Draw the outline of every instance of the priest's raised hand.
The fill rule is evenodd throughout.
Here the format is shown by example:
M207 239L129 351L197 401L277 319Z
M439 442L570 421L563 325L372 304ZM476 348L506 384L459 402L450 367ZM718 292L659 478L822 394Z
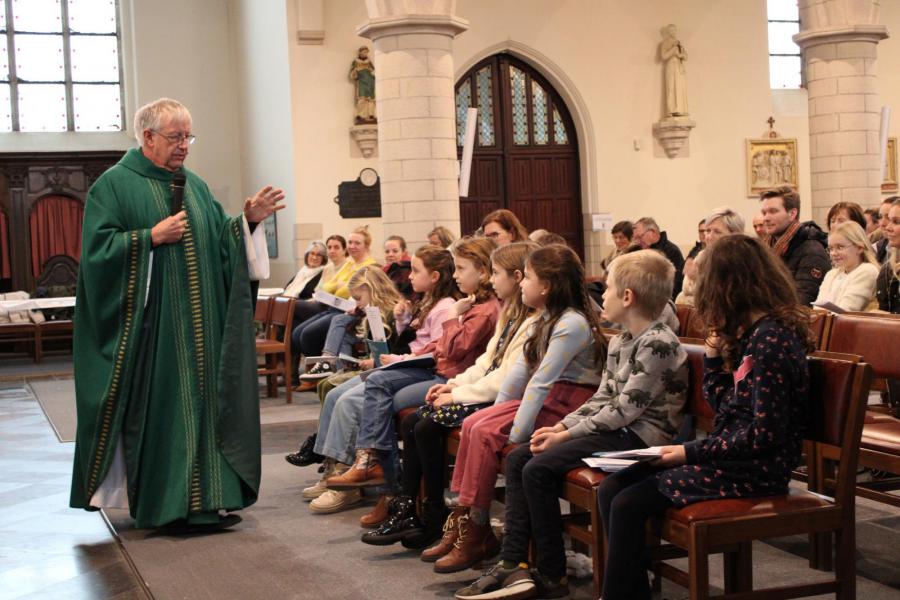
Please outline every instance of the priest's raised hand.
M259 223L275 212L286 207L280 203L285 197L283 190L268 185L260 189L253 197L245 199L244 208L244 215L249 223Z

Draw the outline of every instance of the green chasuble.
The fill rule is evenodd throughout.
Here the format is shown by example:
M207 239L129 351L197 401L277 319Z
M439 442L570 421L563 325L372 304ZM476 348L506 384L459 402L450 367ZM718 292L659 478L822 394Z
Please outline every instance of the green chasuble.
M155 165L134 148L94 183L86 201L75 316L74 359L78 424L70 506L91 509L90 500L108 473L118 442L123 444L130 509L136 527L156 527L178 519L209 523L218 509L235 510L252 504L257 498L261 471L260 429L252 302L241 218L228 217L202 180L188 169L184 201L188 224L181 242L151 247L151 228L170 214L172 173Z

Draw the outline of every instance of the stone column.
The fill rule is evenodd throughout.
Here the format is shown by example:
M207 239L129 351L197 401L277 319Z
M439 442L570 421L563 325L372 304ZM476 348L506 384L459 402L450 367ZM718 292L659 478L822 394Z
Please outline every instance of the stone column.
M793 39L804 50L808 95L813 218L824 228L827 211L835 203L841 201L856 202L865 208L876 205L880 199L880 153L879 136L881 104L876 73L877 43L889 36L886 28L879 24L879 0L799 0L802 29Z
M381 180L382 217L385 237L394 234L403 236L413 249L427 240L427 234L435 225L443 225L458 234L460 227L455 117L454 72L451 50L453 38L468 28L468 22L453 15L455 0L410 3L403 0L379 0L366 2L370 20L357 29L357 34L373 40L376 81L376 111L378 123L378 169ZM408 12L412 6L419 12Z

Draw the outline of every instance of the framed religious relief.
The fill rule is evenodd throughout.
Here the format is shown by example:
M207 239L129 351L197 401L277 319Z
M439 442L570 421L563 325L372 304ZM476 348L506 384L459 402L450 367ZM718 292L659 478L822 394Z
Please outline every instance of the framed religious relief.
M769 188L787 185L798 187L797 139L785 138L771 138L767 139L747 139L747 171L748 197L758 196L761 192Z
M881 187L881 192L892 193L896 193L898 189L897 152L897 137L888 137L887 146L885 156L884 177Z

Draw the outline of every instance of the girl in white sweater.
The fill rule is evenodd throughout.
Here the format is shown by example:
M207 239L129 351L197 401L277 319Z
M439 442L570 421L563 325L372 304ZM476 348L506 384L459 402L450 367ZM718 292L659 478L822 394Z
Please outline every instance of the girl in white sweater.
M875 289L878 272L878 266L873 249L862 227L854 221L847 221L833 227L828 235L828 249L833 267L825 276L814 305L818 305L829 302L846 311L865 311L875 309Z

